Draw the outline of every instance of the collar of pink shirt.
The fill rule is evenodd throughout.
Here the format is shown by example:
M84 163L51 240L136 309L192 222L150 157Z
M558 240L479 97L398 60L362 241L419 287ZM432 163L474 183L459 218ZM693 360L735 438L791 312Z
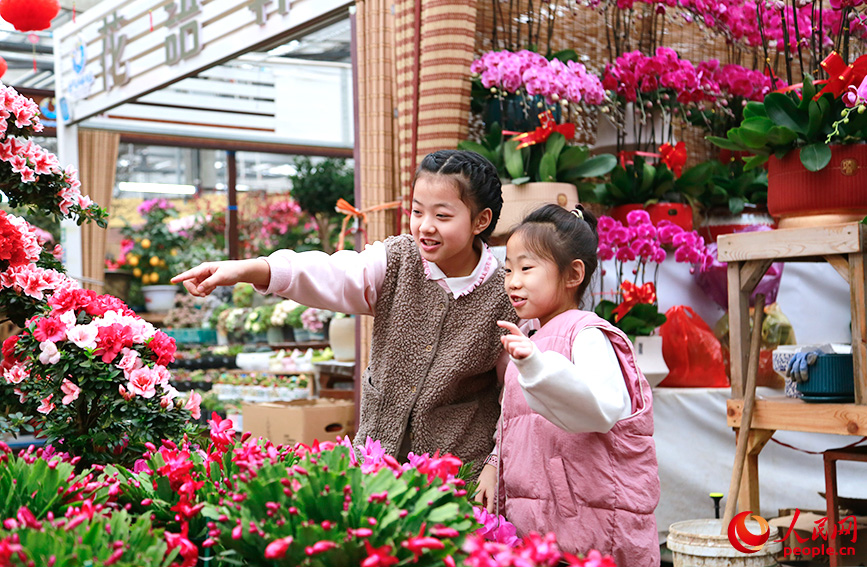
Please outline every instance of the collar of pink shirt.
M456 299L470 293L494 274L498 262L485 242L481 242L482 247L479 261L471 274L465 277L448 278L435 263L422 259L427 279L437 282Z

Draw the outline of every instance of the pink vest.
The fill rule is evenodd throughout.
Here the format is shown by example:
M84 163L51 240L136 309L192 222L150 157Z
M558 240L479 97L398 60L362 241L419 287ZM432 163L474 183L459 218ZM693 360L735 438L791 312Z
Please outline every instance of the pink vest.
M620 421L606 434L565 432L528 407L519 384L517 367L511 362L506 372L502 405L501 458L501 495L505 495L505 517L517 527L519 537L531 532L554 532L562 550L572 553L585 553L593 548L613 556L618 567L657 567L660 562L658 536L654 513L659 500L660 490L653 432L652 398L650 385L635 364L632 344L621 331L590 312L572 310L555 317L530 338L541 351L556 351L570 358L575 336L586 327L597 327L606 333L619 360L632 402L633 415Z

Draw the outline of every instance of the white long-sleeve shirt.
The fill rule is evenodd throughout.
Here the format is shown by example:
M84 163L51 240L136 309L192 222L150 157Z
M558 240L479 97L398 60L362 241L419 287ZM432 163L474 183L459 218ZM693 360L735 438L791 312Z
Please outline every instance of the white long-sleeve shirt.
M632 405L619 363L609 340L600 329L590 327L579 332L572 345L571 360L556 351L541 352L534 346L533 354L523 359L512 359L519 371L518 380L526 400L531 409L562 429L572 433L595 432L606 433L620 420L632 414Z

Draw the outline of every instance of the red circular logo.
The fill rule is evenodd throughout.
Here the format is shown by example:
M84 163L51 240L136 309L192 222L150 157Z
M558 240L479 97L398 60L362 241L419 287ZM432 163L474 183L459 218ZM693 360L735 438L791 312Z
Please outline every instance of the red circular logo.
M756 515L751 517L759 524L761 530L761 534L754 534L748 530L745 524L747 518L751 513L751 511L745 511L735 516L730 523L728 527L728 538L733 547L739 551L748 554L758 552L768 540L770 536L769 526L766 520L760 516Z

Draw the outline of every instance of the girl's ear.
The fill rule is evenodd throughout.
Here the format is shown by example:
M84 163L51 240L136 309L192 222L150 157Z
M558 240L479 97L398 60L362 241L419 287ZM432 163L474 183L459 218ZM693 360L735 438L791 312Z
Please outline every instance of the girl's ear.
M583 282L585 275L585 266L583 261L579 259L572 260L572 262L566 278L566 286L569 288L576 288Z
M477 235L484 231L490 224L492 219L492 212L490 208L484 208L475 218L473 224L473 234Z

